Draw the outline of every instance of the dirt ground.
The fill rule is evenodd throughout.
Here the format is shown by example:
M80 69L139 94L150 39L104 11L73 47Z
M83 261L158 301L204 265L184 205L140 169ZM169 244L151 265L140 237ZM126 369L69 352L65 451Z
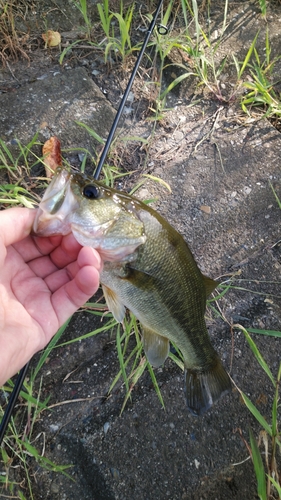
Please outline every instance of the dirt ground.
M281 309L280 276L281 272L280 213L270 183L281 199L280 179L281 134L267 119L249 118L242 114L237 101L225 103L187 81L168 96L165 116L153 133L154 122L148 120L151 97L146 93L145 78L146 70L142 66L132 90L134 99L127 107L118 136L154 137L147 148L139 142L118 143L113 161L126 170L136 172L117 185L126 191L139 180L144 172L159 177L171 185L171 193L163 186L148 179L136 195L142 198L157 199L153 206L184 236L204 274L225 280L236 273L233 287L218 303L225 322L208 310L207 322L211 338L235 384L248 395L264 416L270 421L273 392L271 384L255 360L242 333L230 330L232 322L259 329L280 330ZM257 438L261 429L243 403L236 388L202 417L196 419L186 411L183 393L183 373L169 360L155 372L165 403L165 411L160 405L149 375L145 373L133 392L125 411L119 415L126 391L120 383L108 398L104 398L119 367L113 334L104 334L54 350L43 370L42 399L50 395L51 410L43 413L36 425L36 447L44 447L46 457L60 464L72 464L69 473L72 479L43 469L30 460L34 499L55 500L119 500L197 500L258 499L252 463L241 435L247 440L250 426ZM95 51L73 50L59 66L59 49L45 49L40 37L45 25L63 33L64 45L79 28L83 21L70 2L44 0L33 7L22 25L22 31L30 31L30 59L11 63L0 70L0 137L14 150L18 139L26 145L39 130L38 140L43 142L54 134L61 140L65 159L79 167L81 155L75 148L85 148L93 154L97 145L77 121L89 124L102 138L107 136L132 67L131 59L124 65L114 63L109 69ZM266 23L258 13L257 1L230 1L227 32L218 57L233 53L241 60L259 29L260 33L257 48L264 46ZM280 362L280 339L255 335L254 339L275 376ZM78 312L72 319L63 340L70 340L97 327L97 321L91 313ZM267 20L274 55L281 54L280 24L281 6L274 2L268 6ZM224 1L211 2L211 31L214 37L222 22ZM226 92L235 79L230 66L225 75ZM43 166L35 166L32 175L43 175ZM276 81L281 79L281 65L275 67ZM16 481L21 481L18 469L10 471ZM4 488L0 493L0 498L11 498ZM88 161L87 172L93 172L93 165ZM95 18L94 2L90 5Z

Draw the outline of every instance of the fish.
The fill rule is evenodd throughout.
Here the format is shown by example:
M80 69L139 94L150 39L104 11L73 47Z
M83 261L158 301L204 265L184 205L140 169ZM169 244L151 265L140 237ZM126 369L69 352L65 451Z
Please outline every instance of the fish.
M81 245L95 248L100 254L103 264L100 280L108 308L118 322L122 322L128 308L141 323L143 347L146 357L153 367L162 366L169 354L171 340L181 352L184 360L184 390L188 411L197 416L204 414L222 395L231 390L230 378L210 340L205 320L206 299L219 283L202 274L184 238L156 211L144 203L128 194L106 186L81 173L59 166L39 205L32 232L39 236L65 235L71 232Z

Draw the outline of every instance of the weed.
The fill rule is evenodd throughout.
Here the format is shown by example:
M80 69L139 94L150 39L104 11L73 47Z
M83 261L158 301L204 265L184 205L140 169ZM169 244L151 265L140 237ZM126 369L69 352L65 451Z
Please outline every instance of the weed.
M133 173L132 171L128 172L125 172L120 169L120 165L122 165L122 153L124 150L124 144L128 145L130 143L148 144L148 140L138 136L121 136L121 135L114 138L111 144L110 150L109 150L107 163L104 164L102 169L103 181L108 187L113 187L118 179L125 177ZM80 126L84 128L97 143L103 145L105 144L105 140L90 127L82 122L75 122ZM89 152L84 150L90 157L93 167L93 174L100 160L101 151L94 150L94 158ZM81 165L80 170L84 172L84 167L86 159L84 157L84 165ZM156 177L151 180L158 180Z
M4 141L0 138L0 172L3 173L3 180L6 176L8 182L2 182L0 186L0 202L6 207L12 205L21 204L26 207L31 208L39 202L40 198L35 191L35 187L42 187L41 179L37 179L34 184L34 181L31 176L31 169L41 161L32 150L33 147L38 144L37 141L37 133L25 147L18 140L17 143L18 154L13 154ZM32 157L35 161L30 165Z
M148 46L155 51L155 56L154 67L156 67L156 60L159 59L160 63L157 72L157 77L154 83L157 90L154 99L154 105L149 108L154 114L154 120L160 120L163 118L163 114L165 110L166 100L167 95L182 81L188 77L194 75L193 71L188 71L172 80L172 82L163 90L163 74L170 66L174 66L174 64L166 63L167 58L173 49L178 48L183 48L184 44L182 42L183 37L181 33L174 36L167 34L162 35L160 31L156 30L152 39ZM163 25L167 26L170 18L173 2L170 2L164 15L162 21ZM151 21L151 16L148 16L148 20Z
M69 479L73 479L65 472L71 465L58 465L53 462L43 455L45 446L44 437L42 434L35 438L27 437L22 429L21 421L16 417L11 419L8 429L0 450L0 454L2 461L4 470L0 473L0 485L2 484L5 489L11 493L17 493L18 497L14 498L25 498L22 491L22 486L28 493L30 499L34 499L32 488L31 468L33 460L41 467L47 470L65 474ZM14 468L23 470L25 479L19 486L14 479ZM30 405L34 405L34 398L32 398L32 404L28 398ZM16 477L20 476L19 470ZM40 445L41 451L37 451ZM17 414L22 414L22 411ZM23 395L24 391L20 393ZM0 414L2 414L1 407Z
M143 350L140 331L138 322L133 314L130 313L129 317L125 318L122 331L120 323L116 323L116 344L118 357L120 365L120 370L112 382L112 383L108 391L109 395L121 376L122 376L126 391L126 395L120 412L122 413L127 403L136 384L143 374L146 369L148 369L156 392L162 406L164 407L164 403L155 375L151 366L144 355ZM134 335L136 345L133 350L128 349L131 335Z
M181 42L178 46L183 53L186 53L187 59L193 70L192 75L197 77L199 81L199 85L204 85L220 100L224 101L220 86L219 78L223 71L227 61L227 57L224 58L217 68L214 60L216 53L219 48L226 29L228 6L228 0L225 0L223 22L218 39L214 45L211 41L210 36L203 29L199 21L199 12L197 0L192 0L191 4L186 0L182 0L181 4L185 22L185 35ZM189 23L188 22L187 9L192 17L195 28L195 40L189 35Z
M242 97L241 104L243 111L249 114L248 108L259 107L264 111L264 116L269 117L275 116L280 117L281 115L281 107L280 96L275 92L274 85L272 81L272 72L275 64L280 57L280 55L272 60L270 59L271 53L271 49L269 39L269 34L267 29L265 44L265 59L262 61L255 47L253 47L254 61L248 64L250 71L251 81L244 81L243 86L249 91L246 95Z
M139 48L132 46L131 37L130 33L132 24L134 9L134 3L125 12L123 6L123 2L120 3L120 12L113 12L109 11L109 4L108 0L105 0L102 4L98 3L97 7L100 20L100 27L103 33L102 40L98 43L94 43L91 39L91 24L87 15L86 0L79 0L79 3L73 0L75 4L82 14L84 18L87 30L88 46L92 46L95 50L104 52L104 57L105 63L110 63L114 60L121 59L122 63L128 55ZM75 48L79 48L81 42L85 42L85 40L75 40L62 51L59 60L61 65L68 52Z
M258 0L260 9L263 16L266 17L266 0Z
M272 190L276 200L279 208L281 209L281 201L278 196L271 183L270 182L270 186Z
M185 79L191 77L197 82L197 86L205 86L220 102L228 102L233 100L237 92L236 88L227 96L223 94L220 80L227 64L230 64L227 55L218 65L215 61L217 52L220 47L222 39L226 29L227 23L228 0L225 1L223 22L219 37L215 44L211 41L210 37L203 29L199 21L199 14L198 5L196 0L192 0L191 4L185 0L181 0L181 4L185 26L184 30L179 31L177 35L160 36L159 33L155 33L153 41L149 45L155 47L156 56L160 58L160 63L158 83L158 95L155 100L155 106L151 109L155 114L155 119L161 119L165 110L165 100L167 95L180 83ZM181 74L177 77L164 89L162 89L162 77L163 71L172 65L180 68ZM182 54L183 63L166 63L167 58L174 48ZM163 23L166 24L171 15L172 2L170 2L163 18ZM195 37L190 35L190 24L188 18L188 14L190 14L195 28ZM244 69L242 64L240 73L242 74Z
M91 22L88 16L87 4L87 0L77 0L79 1L73 0L74 5L77 7L81 14L82 14L86 29L87 34L87 38L90 42L91 39L91 36L92 26Z
M100 19L101 27L106 37L101 44L104 48L104 55L105 63L110 62L112 59L111 54L113 54L113 58L121 57L122 62L132 51L138 49L132 47L131 38L130 34L134 9L134 2L125 13L122 0L120 3L120 12L113 12L109 11L109 5L108 0L104 0L103 4L98 3L97 6ZM116 29L116 21L117 23L117 32Z
M270 369L249 333L250 329L246 330L242 325L234 325L234 327L242 331L256 359L270 380L273 387L273 399L271 417L271 423L268 423L257 408L251 401L246 394L238 388L244 402L248 409L261 426L262 430L260 433L259 442L257 443L251 429L250 430L250 446L253 463L257 481L257 490L260 500L268 500L275 497L276 491L278 494L278 498L280 498L281 487L279 469L281 465L278 462L277 449L281 449L280 435L278 428L278 412L279 390L281 375L281 363L276 377L274 377ZM263 443L265 451L265 461L267 473L266 473L259 446ZM261 330L255 330L255 333L267 335L267 331ZM271 332L276 336L280 336L281 332Z
M20 1L16 0L9 0L8 2L4 0L0 0L0 55L3 65L7 63L9 59L16 60L21 56L29 61L29 58L24 48L28 41L29 35L25 33L19 34L18 30L15 25L15 13L23 18L26 14L27 5Z
M207 32L200 26L198 5L196 0L189 1L181 0L181 6L186 26L184 33L179 33L177 37L168 36L164 42L164 37L155 36L154 43L161 62L159 84L159 94L156 100L156 107L155 112L159 111L161 118L164 108L166 95L179 83L187 77L196 77L198 86L205 86L220 102L232 102L240 92L243 87L249 91L241 98L241 105L244 112L249 113L250 107L263 107L265 111L265 116L281 116L280 97L275 90L272 80L272 72L275 64L280 56L270 60L271 51L268 30L266 34L264 62L260 57L256 48L256 44L259 32L254 38L242 62L239 62L236 56L232 54L232 61L227 55L218 63L217 52L221 45L227 25L228 0L225 1L223 22L218 39L214 44ZM175 46L181 53L186 55L187 64L174 64L183 70L190 69L174 80L165 90L161 91L162 72L165 66L163 62ZM237 76L236 83L232 85L232 89L228 94L222 91L221 80L226 67L235 65ZM188 14L191 14L195 29L195 38L190 36L189 29ZM250 77L242 83L242 77L246 70ZM260 5L263 13L265 13L265 2L260 0ZM170 15L169 9L166 14Z
M108 0L104 0L103 4L98 3L97 6L98 11L102 28L107 39L109 39L111 34L111 23L113 15L109 10L109 4Z

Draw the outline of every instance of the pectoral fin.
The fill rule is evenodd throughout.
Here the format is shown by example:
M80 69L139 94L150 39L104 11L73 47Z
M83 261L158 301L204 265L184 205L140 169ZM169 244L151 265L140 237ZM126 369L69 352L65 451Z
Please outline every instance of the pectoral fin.
M143 327L143 345L146 356L151 365L155 367L158 367L163 364L167 357L169 353L169 341L168 339L157 334L153 331Z
M212 406L222 395L231 390L231 384L230 379L219 358L214 361L214 365L209 370L203 371L192 369L187 369L185 373L185 393L188 410L195 416L200 416Z
M124 305L120 300L117 294L112 290L103 284L102 287L104 295L108 308L112 313L117 322L122 322L124 318L126 309Z

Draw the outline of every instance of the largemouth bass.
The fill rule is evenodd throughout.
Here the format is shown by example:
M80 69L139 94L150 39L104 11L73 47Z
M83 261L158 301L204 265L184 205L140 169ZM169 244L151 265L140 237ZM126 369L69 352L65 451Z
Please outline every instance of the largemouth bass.
M195 415L202 415L224 393L231 388L230 379L210 341L204 317L207 297L216 286L216 282L204 276L199 269L187 244L179 233L154 210L140 201L126 194L107 187L79 173L71 172L63 168L58 168L41 201L34 225L35 234L43 236L72 233L82 246L91 246L99 252L104 264L100 278L108 308L120 323L123 319L127 308L133 312L142 325L144 351L150 363L156 367L163 364L169 352L169 341L173 341L182 353L185 367L185 394L188 409Z

